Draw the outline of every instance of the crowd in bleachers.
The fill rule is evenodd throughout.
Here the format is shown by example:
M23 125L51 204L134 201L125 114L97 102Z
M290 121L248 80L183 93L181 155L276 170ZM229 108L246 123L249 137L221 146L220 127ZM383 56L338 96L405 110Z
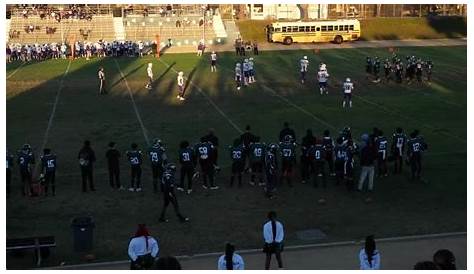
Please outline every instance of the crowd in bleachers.
M72 4L68 5L68 7L61 10L55 7L44 4L36 4L30 5L22 4L15 7L21 11L21 15L24 19L28 19L31 16L39 16L43 20L47 19L50 20L55 20L60 23L62 19L67 19L92 20L94 12L85 6L86 5Z

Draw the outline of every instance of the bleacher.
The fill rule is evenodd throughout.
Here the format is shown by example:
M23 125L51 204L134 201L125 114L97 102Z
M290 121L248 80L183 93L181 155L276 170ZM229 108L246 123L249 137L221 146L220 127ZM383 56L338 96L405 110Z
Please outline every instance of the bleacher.
M100 39L108 41L115 40L115 33L112 15L101 15L93 16L91 20L69 19L62 19L60 23L53 19L40 19L40 17L36 15L29 16L28 18L24 18L21 16L16 15L11 17L10 33L16 31L20 34L16 36L9 36L9 42L14 43L28 44L39 43L44 43L61 42L69 40L74 36L77 41L89 41L94 42ZM33 31L28 34L25 30L25 26L33 26ZM48 35L46 32L47 27L55 29L54 33Z

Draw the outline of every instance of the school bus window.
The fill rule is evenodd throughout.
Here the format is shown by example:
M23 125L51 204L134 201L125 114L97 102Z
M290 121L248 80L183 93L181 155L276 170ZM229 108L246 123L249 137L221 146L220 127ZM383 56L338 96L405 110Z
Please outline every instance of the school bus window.
M339 29L341 32L344 28L344 26L342 25L341 26L340 24Z
M306 26L305 29L306 32L310 32L311 30L310 31L310 26Z
M287 30L287 28L286 27L282 27L282 32L286 32Z
M322 26L321 29L321 31L327 31L327 26Z
M292 28L292 32L298 32L298 27L297 26L293 26Z
M314 32L315 30L315 26L311 26L310 29L310 31ZM319 28L318 29L319 31Z
M305 27L304 26L300 26L299 28L299 32L304 32L305 31Z
M354 30L354 25L350 25L349 28L349 30Z
M281 32L281 29L279 28L275 28L275 32Z
M318 27L317 26L316 31L320 31L320 27ZM312 28L314 28L313 26Z
M333 31L333 26L328 26L328 31Z
M349 26L347 25L346 26L345 24L344 29L346 32L349 28Z

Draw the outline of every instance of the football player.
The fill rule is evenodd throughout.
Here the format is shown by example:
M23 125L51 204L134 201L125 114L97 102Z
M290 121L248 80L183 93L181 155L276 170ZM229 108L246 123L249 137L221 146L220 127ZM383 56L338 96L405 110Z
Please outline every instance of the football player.
M322 69L318 72L317 77L319 83L319 87L320 93L322 96L324 91L328 95L327 82L329 75L326 69Z
M345 168L346 154L346 148L344 144L343 143L343 139L342 137L338 137L336 141L336 145L334 149L335 159L335 167L336 185L338 185L342 182L344 181L344 177L345 173L344 172Z
M422 164L421 162L422 158L422 153L427 149L427 145L424 140L420 135L419 137L419 132L416 130L410 134L410 138L407 143L407 151L408 149L407 157L407 161L411 167L411 176L412 180L421 178L421 174Z
M147 71L148 83L146 84L146 88L149 90L153 89L152 88L153 76L153 72L152 68L153 64L152 63L148 63Z
M203 182L202 188L207 189L209 188L208 179L210 183L210 189L214 190L220 188L214 184L214 176L215 170L212 157L213 157L213 153L214 147L211 142L207 141L205 137L201 137L200 143L195 146L195 152L198 158L201 169L201 173L200 177L202 178Z
M311 129L307 129L306 134L307 135L303 137L301 145L301 172L302 182L304 185L308 179L309 181L310 177L310 171L312 163L311 162L311 158L309 154L310 148L315 144L316 140L316 138L314 137Z
M407 140L406 136L403 132L402 128L398 127L395 132L392 136L392 153L394 160L395 164L394 165L394 174L400 173L402 172L403 160L404 153Z
M330 134L329 130L325 130L323 134L322 144L323 144L325 151L324 158L328 164L330 177L331 176L335 176L334 169L334 142Z
M384 65L385 81L385 82L389 83L391 79L392 65L390 63L388 58L386 59L385 59L384 63L383 67Z
M178 74L177 78L178 88L178 94L177 98L182 101L185 100L184 95L185 91L185 87L184 74L181 70Z
M253 83L257 82L255 80L255 73L254 64L253 60L255 60L251 57L250 56L248 64L249 66L249 83Z
M380 68L380 61L378 57L375 57L373 63L373 74L375 78L375 80L373 82L377 83L380 82L380 76L379 78Z
M351 137L347 142L345 146L345 154L344 169L344 173L346 184L348 191L353 191L354 189L354 176L353 172L354 162L353 156L357 153L357 146L353 142Z
M52 196L55 196L55 174L57 166L56 157L56 155L52 154L51 153L51 149L47 148L46 147L43 151L43 155L40 157L42 166L41 171L42 169L42 174L39 176L44 178L44 188L45 196L48 196L48 190L49 184L51 184Z
M292 180L292 174L293 166L296 162L296 144L293 139L290 135L286 135L283 142L281 142L279 146L280 150L282 164L281 165L282 170L280 181L281 185L284 179L286 179L290 187L293 187Z
M244 170L245 163L244 158L244 149L240 139L235 139L233 144L234 145L230 147L230 154L232 162L232 174L230 180L230 187L234 186L233 185L235 176L239 177L238 178L238 183L239 187L242 187L242 174Z
M302 60L301 58L300 61L300 76L301 82L303 85L306 79L306 74L308 70L309 61L308 60L307 56L303 56Z
M244 85L247 86L248 86L249 82L249 71L250 67L249 69L248 59L244 59L243 66L242 64L243 69L244 81Z
M211 72L216 72L217 55L215 52L216 51L212 51L210 58L211 58Z
M318 181L317 177L323 177L323 187L326 188L326 175L324 170L325 150L323 144L322 146L322 141L320 138L316 138L316 140L315 145L310 148L310 152L309 153L312 161L313 171L313 183L314 187L318 187Z
M192 190L192 183L194 179L198 176L195 172L195 168L197 160L194 151L190 146L188 141L182 141L180 145L179 156L179 160L181 165L180 176L180 185L176 188L181 191L184 191L184 183L185 177L187 177L188 183L187 194L191 194Z
M241 64L239 63L237 63L235 69L235 78L237 90L240 90L242 82L242 75Z
M150 147L148 152L152 170L152 179L153 183L154 193L158 193L158 185L159 181L162 177L163 173L163 168L166 164L168 159L167 158L166 152L165 148L160 139L155 138L151 147Z
M373 63L371 57L367 56L366 59L366 77L368 80L371 74L372 74L373 68Z
M375 140L375 146L377 150L377 159L378 173L378 177L382 177L383 176L388 177L387 160L388 140L384 135L383 137L383 132L382 130L378 130L378 132L377 136Z
M126 151L126 155L129 161L131 168L131 185L129 189L129 191L134 191L138 192L142 191L141 184L141 175L142 171L141 167L142 161L142 152L136 148L138 148L138 145L134 143L133 142L131 145L131 151Z
M349 103L349 107L352 108L352 99L351 101L352 96L352 92L354 88L353 84L350 79L351 78L346 78L346 80L343 85L344 98L343 99L343 108L345 108L347 102Z
M266 185L265 189L266 195L270 200L274 197L273 194L277 181L277 177L278 163L276 154L278 149L278 145L271 143L273 144L270 144L266 152L265 157L265 161L266 181Z
M98 77L100 82L99 89L99 95L107 93L105 87L105 77L104 68L102 67L100 67L98 73Z
M422 59L418 59L415 66L416 72L415 71L416 77L418 82L421 83L422 81L423 68L423 64L421 60Z
M181 222L188 222L190 219L182 215L179 209L178 200L177 202L177 197L174 191L175 183L176 164L170 163L166 165L161 182L163 183L164 204L160 215L159 222L168 222L165 216L166 210L170 203L173 205L175 212L177 216Z
M31 169L35 162L35 157L29 144L24 144L22 149L18 152L17 161L19 165L21 180L23 185L22 192L23 196L28 195L32 193L32 176Z
M245 167L246 173L250 167L250 163L249 159L250 153L250 147L251 143L255 142L256 138L256 136L250 132L250 125L247 125L245 129L247 130L240 136L240 140L243 145L244 153L244 161L246 165L246 169Z
M263 166L265 158L265 145L264 143L260 143L260 137L256 136L254 140L255 141L250 144L249 150L250 158L251 174L250 185L254 186L256 177L258 176L259 184L259 186L264 186L265 184L263 180Z
M431 82L431 78L433 66L433 64L431 60L427 60L425 64L425 68L427 79L427 81L430 83Z

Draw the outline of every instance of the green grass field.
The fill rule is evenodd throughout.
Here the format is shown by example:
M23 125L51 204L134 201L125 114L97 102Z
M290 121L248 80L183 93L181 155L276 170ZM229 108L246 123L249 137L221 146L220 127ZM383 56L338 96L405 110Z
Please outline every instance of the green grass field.
M207 55L201 58L191 54L167 54L160 59L172 68L156 59L148 58L139 59L131 58L73 61L65 77L46 144L58 155L57 197L25 198L21 196L18 170L15 165L11 197L7 201L7 238L41 235L55 235L57 240L57 247L45 263L49 265L83 263L82 255L74 252L70 223L72 218L89 214L95 218L93 254L101 261L127 259L126 251L129 237L134 233L137 223L147 223L152 234L160 238L161 254L181 255L221 251L226 241L234 242L238 249L262 247L261 226L269 209L276 210L286 227L286 245L312 243L297 239L296 231L318 228L328 235L326 241L361 239L370 233L381 237L459 231L466 231L466 167L467 109L466 88L467 71L466 47L398 48L400 56L413 55L432 59L435 66L433 84L426 85L373 84L365 79L364 65L366 55L389 56L387 49L349 49L321 50L318 56L311 51L264 52L255 58L257 83L236 93L232 71L237 58L231 53L220 53L218 73L210 73ZM284 121L289 121L300 139L309 127L319 136L326 127L334 134L349 124L357 137L377 126L388 135L399 125L407 131L419 129L430 147L424 159L423 176L428 184L410 183L407 167L403 174L375 180L374 203L364 204L365 194L347 192L343 186L336 187L331 179L326 190L313 188L311 184L279 187L277 200L264 200L262 190L245 185L242 189L229 189L228 184L230 162L226 148L247 124L266 142L275 141ZM142 150L146 150L146 142L126 85L130 88L148 138L160 137L167 144L169 154L175 161L179 142L185 138L194 143L212 126L220 140L220 164L224 170L216 177L221 190L205 192L198 183L192 195L178 194L182 211L192 219L190 223L180 224L169 208L170 223L158 223L163 198L151 192L151 170L145 160L143 179L145 191L141 193L120 192L109 189L105 153L109 141L115 141L123 152L134 142L138 143ZM37 152L42 143L61 80L69 62L63 59L25 65L17 70L19 64L7 64L6 125L7 146L13 153L28 141ZM77 154L85 138L90 140L98 158L95 170L97 192L82 194ZM322 97L316 93L315 66L324 59L331 75L330 95ZM355 81L354 106L350 111L342 109L339 82L349 76ZM182 70L194 85L188 83L187 100L179 103L176 98L176 72ZM311 80L303 86L299 83L297 62L304 54L310 58ZM97 96L97 66L104 66L110 91L108 96ZM18 257L7 256L8 268L33 267L32 256ZM156 81L151 95L144 89L147 62L153 62ZM123 158L121 174L122 183L128 185L130 176L127 163ZM320 196L326 198L327 205L316 204ZM121 79L120 69L126 77ZM299 182L299 171L295 180Z

